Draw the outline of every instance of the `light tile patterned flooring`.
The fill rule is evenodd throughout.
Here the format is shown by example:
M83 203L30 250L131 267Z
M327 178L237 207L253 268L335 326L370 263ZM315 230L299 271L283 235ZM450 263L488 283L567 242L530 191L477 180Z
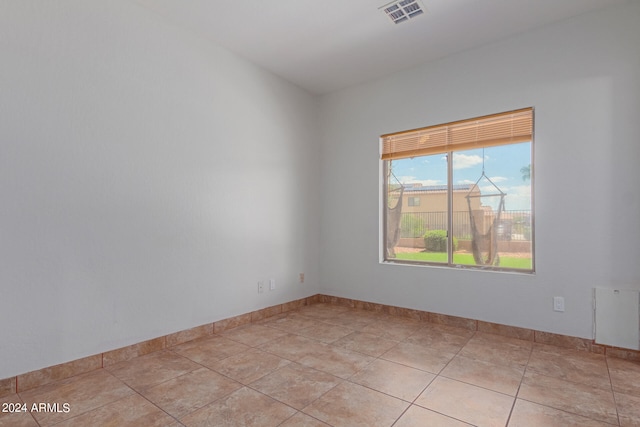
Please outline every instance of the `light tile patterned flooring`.
M1 399L0 402L25 402L29 408L35 402L70 404L70 412L0 413L0 426L280 426L284 427L357 426L545 426L640 426L640 364L633 362L472 331L331 305L319 304L184 344Z

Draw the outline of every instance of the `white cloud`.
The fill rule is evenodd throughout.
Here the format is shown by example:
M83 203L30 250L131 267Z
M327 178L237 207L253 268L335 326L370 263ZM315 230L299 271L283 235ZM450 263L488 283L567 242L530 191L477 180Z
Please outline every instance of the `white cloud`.
M494 177L490 177L489 179L495 183L507 181L508 179L509 178L498 176Z
M401 183L406 185L415 184L420 184L424 186L440 185L445 184L440 180L422 180L418 179L414 176L402 176L398 177L398 179Z
M530 197L531 191L531 187L528 185L517 185L515 186L509 186L501 189L504 191L504 192L513 195L523 196Z
M475 155L467 155L459 153L454 153L453 162L453 169L456 170L462 169L469 168L482 163L483 160L481 156Z
M400 176L396 178L402 183L405 184L411 182L412 182L417 179L416 178L415 176Z
M500 189L507 194L505 198L505 210L531 210L531 187L528 185L520 185L518 186L504 187ZM485 197L482 201L483 204L497 209L500 197L496 196L497 197ZM484 194L496 194L497 192L493 186L487 185L489 186L482 186L480 191Z
M480 190L483 195L497 194L499 195L500 193L498 189L494 186L490 184L486 184L488 185L480 186ZM502 189L500 189L504 192L506 190Z

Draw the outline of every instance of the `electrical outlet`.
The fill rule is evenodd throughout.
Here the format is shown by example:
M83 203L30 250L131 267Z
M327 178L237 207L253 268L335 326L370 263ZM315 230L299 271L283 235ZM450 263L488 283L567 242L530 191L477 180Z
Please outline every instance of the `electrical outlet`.
M275 279L271 278L273 279L270 279L269 284L270 286L270 290L275 290L276 286Z
M258 281L258 293L263 293L264 291L264 282L262 281Z
M305 277L304 273L300 273L299 276L299 283L304 283L304 279Z
M564 297L555 296L557 297L553 297L553 310L559 312L564 312L565 310L565 304Z

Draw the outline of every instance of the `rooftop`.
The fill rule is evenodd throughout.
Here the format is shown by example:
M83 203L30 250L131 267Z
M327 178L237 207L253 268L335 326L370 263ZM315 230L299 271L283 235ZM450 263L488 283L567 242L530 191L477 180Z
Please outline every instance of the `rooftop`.
M447 185L436 185L426 186L419 184L403 184L404 190L406 192L439 192L447 190ZM473 185L471 184L458 184L453 186L453 191L470 191Z

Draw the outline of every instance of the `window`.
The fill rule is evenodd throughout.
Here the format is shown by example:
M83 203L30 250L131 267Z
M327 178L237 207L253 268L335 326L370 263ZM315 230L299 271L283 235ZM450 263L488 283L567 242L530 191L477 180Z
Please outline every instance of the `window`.
M383 261L410 264L421 264L490 270L528 272L534 272L533 157L533 108L519 110L391 134L382 136L383 194L383 233L382 245Z
M408 197L408 206L411 207L420 206L420 198L418 197Z

